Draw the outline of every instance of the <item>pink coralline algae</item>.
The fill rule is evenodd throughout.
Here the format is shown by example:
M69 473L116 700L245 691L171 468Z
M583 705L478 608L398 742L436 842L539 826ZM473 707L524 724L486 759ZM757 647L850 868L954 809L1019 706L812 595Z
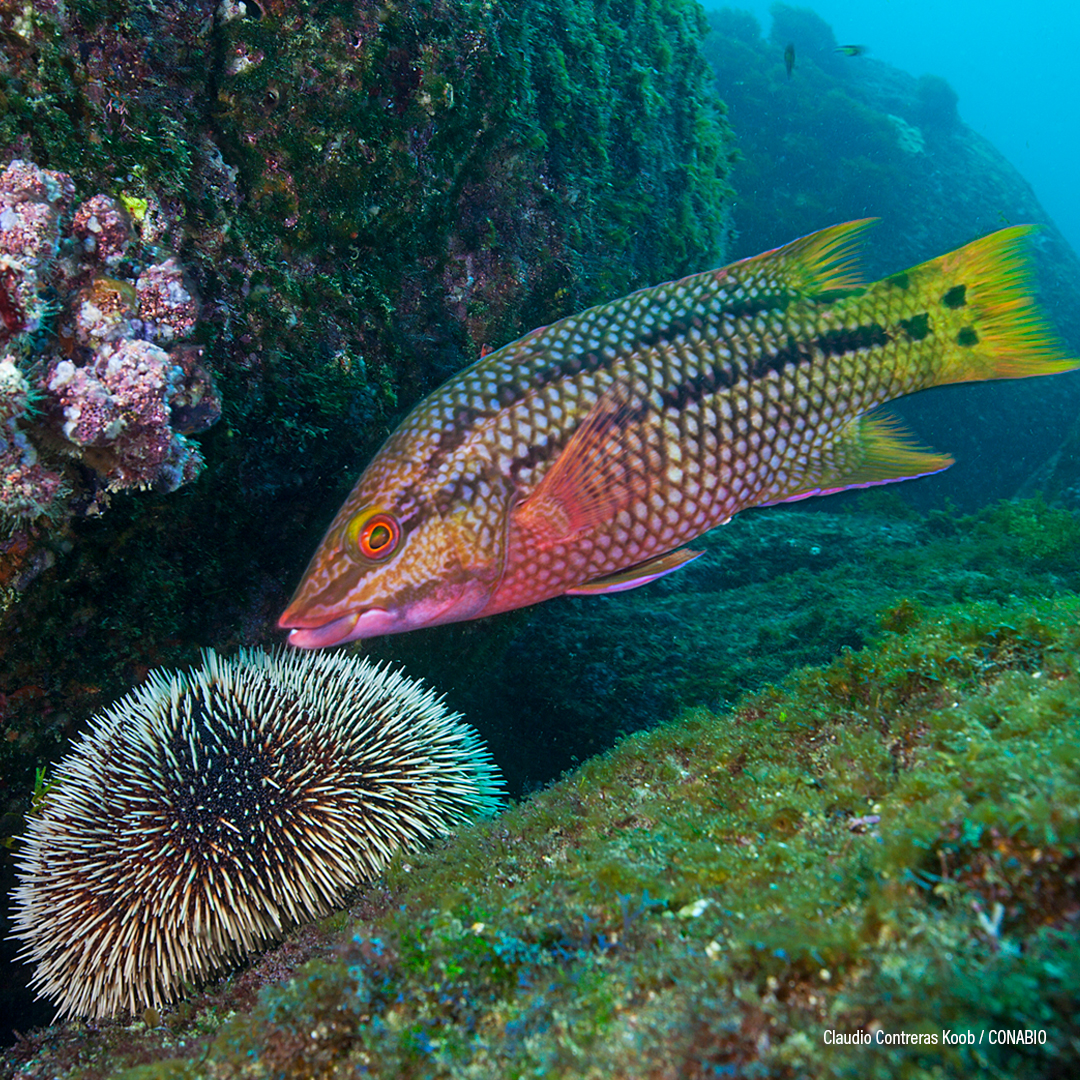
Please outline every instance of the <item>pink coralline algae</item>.
M220 401L199 347L179 344L194 331L199 305L176 258L151 243L118 200L98 194L76 206L72 178L16 159L0 173L0 343L7 351L0 354L0 532L45 517L62 518L74 491L86 496L85 505L100 509L108 491L148 487L169 491L196 478L203 464L199 448L189 436L212 425L220 416Z
M74 200L74 186L71 178L62 173L40 169L28 162L15 160L0 175L0 324L0 340L7 342L25 332L34 332L40 325L47 308L41 296L41 283L57 256L60 236L60 218Z
M110 267L116 265L124 256L133 239L133 228L128 214L110 198L104 195L96 195L82 203L75 212L71 227L71 235L79 244L83 255L96 258L103 266Z
M172 400L184 394L187 384L184 368L159 346L144 340L123 340L97 349L92 362L81 367L66 359L52 362L44 383L62 409L64 437L83 450L82 456L113 489L146 486L150 483L169 491L195 478L203 464L196 445L172 428Z
M105 344L131 338L137 331L136 321L137 295L130 284L105 277L98 277L77 293L68 313L70 321L67 325L73 332L74 341L79 345L93 349Z
M0 513L10 519L32 519L48 513L58 497L64 490L63 477L40 464L37 451L20 424L32 409L30 384L19 369L13 355L0 357Z
M164 262L147 267L138 277L136 287L138 316L143 320L143 332L148 339L168 342L187 337L194 328L198 312L197 304L185 284L180 266L173 257Z

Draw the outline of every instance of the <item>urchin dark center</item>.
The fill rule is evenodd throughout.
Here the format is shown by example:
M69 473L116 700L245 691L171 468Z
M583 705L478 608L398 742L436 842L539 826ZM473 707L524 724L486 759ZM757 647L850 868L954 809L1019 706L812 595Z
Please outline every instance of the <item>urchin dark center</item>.
M279 780L298 771L298 741L285 745L269 738L260 743L245 745L225 737L210 723L203 722L188 740L179 732L165 745L176 764L163 791L162 828L168 823L164 838L174 842L180 850L209 858L220 855L258 866L278 848L285 821L295 812L299 792Z
M318 725L292 702L278 700L270 718L249 716L243 702L230 698L194 702L189 718L157 746L160 803L155 827L161 846L155 857L164 860L172 874L192 873L199 883L212 867L230 875L236 883L272 888L278 875L292 862L297 828L318 803L311 790L318 776L311 766L312 743L318 742Z

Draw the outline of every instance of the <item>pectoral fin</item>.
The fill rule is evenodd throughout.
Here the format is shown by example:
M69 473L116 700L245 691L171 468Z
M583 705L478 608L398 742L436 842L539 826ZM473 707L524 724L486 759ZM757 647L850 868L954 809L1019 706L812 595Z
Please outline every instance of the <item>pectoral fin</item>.
M515 509L517 523L530 533L536 546L543 548L566 542L579 533L611 520L628 499L625 481L626 455L622 439L628 413L627 407L616 393L610 392L598 400L533 493Z
M566 595L579 596L591 596L617 593L630 590L649 583L674 571L699 557L704 553L681 549L635 565L619 572L596 579L566 591Z

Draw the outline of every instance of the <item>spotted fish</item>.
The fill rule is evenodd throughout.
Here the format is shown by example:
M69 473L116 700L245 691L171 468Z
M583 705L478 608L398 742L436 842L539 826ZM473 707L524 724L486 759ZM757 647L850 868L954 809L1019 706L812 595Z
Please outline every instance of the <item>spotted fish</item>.
M744 509L934 473L952 464L949 457L911 447L895 426L872 411L892 399L944 383L1058 373L1073 369L1033 302L1022 246L1027 227L1011 227L867 287L859 285L851 262L854 242L868 221L837 225L751 259L639 291L528 333L463 370L415 407L364 472L324 537L280 623L294 646L310 648L485 616L563 595L599 594L633 588L672 571L696 556L681 546Z

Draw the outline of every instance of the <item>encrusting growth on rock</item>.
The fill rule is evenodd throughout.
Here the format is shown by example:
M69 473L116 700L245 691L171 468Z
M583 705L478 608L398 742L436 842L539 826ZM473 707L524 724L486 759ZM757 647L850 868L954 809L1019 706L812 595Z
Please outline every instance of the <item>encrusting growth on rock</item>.
M185 343L195 329L200 305L180 262L153 239L153 227L137 229L122 203L101 193L76 205L73 177L17 158L0 171L0 534L25 529L33 523L60 522L80 504L82 513L102 511L111 492L149 487L168 492L194 480L204 466L201 449L189 436L207 429L220 417L221 403L213 377L203 362L203 346Z

